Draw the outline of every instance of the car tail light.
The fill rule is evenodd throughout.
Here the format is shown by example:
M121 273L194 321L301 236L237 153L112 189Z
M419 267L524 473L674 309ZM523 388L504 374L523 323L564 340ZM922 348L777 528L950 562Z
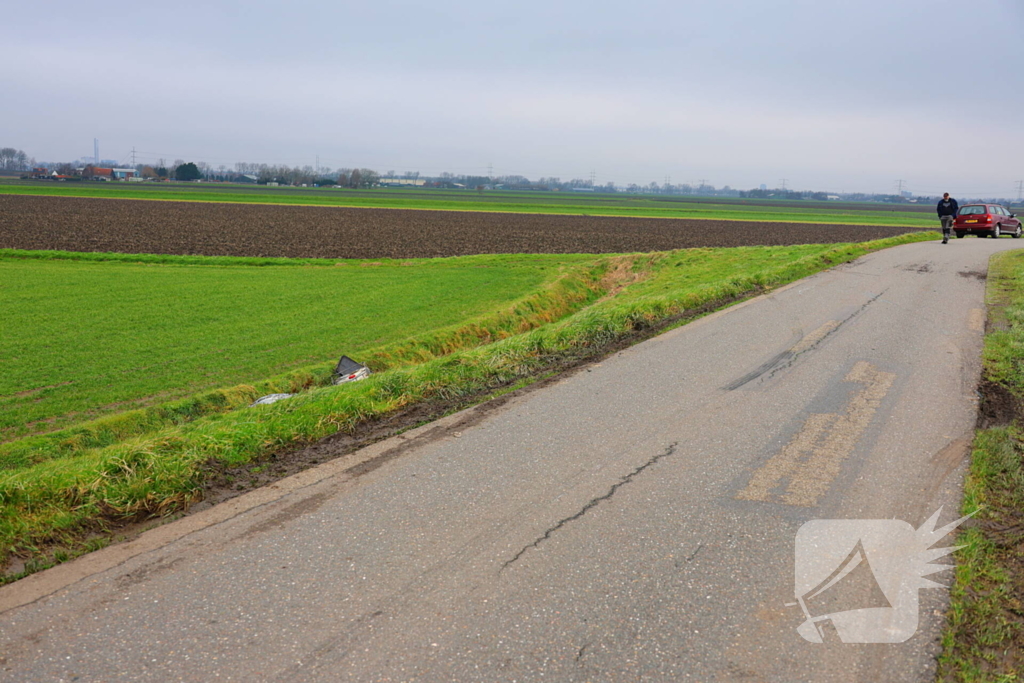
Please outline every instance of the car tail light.
M992 221L992 216L988 214L984 214L979 217L980 221L981 222L988 223Z

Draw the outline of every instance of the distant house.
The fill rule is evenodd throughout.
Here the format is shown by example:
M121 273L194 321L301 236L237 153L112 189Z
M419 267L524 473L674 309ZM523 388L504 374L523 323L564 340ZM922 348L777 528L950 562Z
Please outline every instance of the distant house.
M92 173L91 180L104 181L109 181L113 179L113 168L92 167Z
M29 177L36 180L48 180L61 181L71 179L72 176L61 174L56 171L52 171L42 167L31 169Z
M379 179L379 185L382 187L422 187L426 185L426 179L400 178L385 177Z
M113 179L121 181L126 181L139 175L139 172L133 168L129 169L121 168L114 168L109 170L111 170Z

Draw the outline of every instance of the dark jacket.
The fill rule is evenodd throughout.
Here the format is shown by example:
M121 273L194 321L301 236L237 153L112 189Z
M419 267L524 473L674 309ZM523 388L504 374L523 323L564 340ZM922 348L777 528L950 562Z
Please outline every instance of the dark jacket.
M946 216L956 216L958 211L958 204L955 199L951 198L948 200L940 200L937 205L937 213L940 218Z

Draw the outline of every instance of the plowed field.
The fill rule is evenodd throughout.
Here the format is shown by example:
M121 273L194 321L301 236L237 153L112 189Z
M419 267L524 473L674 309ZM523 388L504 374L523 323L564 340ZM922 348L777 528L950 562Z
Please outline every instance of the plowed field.
M493 253L608 253L654 251L699 247L724 247L870 241L912 231L899 227L586 216L342 208L93 199L0 195L0 248L102 252L242 256L332 258L400 258L439 257Z

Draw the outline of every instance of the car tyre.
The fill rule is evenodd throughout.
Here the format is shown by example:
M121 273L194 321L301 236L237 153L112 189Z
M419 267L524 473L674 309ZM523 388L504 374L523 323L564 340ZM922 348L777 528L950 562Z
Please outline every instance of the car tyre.
M1018 224L1017 229L1012 233L1012 237L1016 239L1021 237L1022 233L1023 231L1024 233L1024 228L1022 228L1021 224Z
M1000 227L998 225L993 228L991 232L991 236L994 238L999 238L1001 234Z
M959 240L965 237L965 231L955 231L956 236Z

